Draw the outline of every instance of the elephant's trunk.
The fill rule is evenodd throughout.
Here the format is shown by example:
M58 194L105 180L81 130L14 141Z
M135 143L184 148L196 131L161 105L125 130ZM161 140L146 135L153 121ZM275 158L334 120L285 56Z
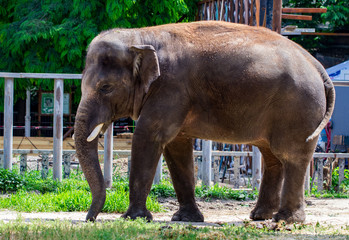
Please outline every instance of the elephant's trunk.
M104 205L106 197L106 189L103 176L99 162L98 157L98 138L88 143L87 139L90 134L89 116L92 116L83 111L87 109L80 105L78 109L75 124L75 137L76 153L85 176L87 180L91 190L92 196L92 203L86 217L86 221L94 221L99 213L102 209Z

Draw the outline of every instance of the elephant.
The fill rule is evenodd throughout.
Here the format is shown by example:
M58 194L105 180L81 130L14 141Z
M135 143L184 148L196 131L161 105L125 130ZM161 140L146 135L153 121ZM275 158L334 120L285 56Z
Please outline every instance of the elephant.
M81 86L82 94L75 119L75 139L77 156L92 193L92 202L86 217L86 221L94 221L103 207L106 197L106 188L98 159L97 147L99 134L103 134L111 123L120 118L130 117L138 122L132 139L131 164L129 179L129 208L121 217L134 219L140 217L152 220L152 215L146 207L146 199L150 191L159 159L162 153L168 166L180 209L172 216L172 221L202 222L204 218L196 203L193 161L193 139L198 138L235 144L250 144L258 147L263 157L264 169L257 202L250 215L251 220L273 219L274 221L299 222L305 221L304 202L304 185L306 168L312 157L319 134L330 118L334 108L335 98L334 85L321 64L299 45L266 28L218 21L203 21L198 22L171 24L133 29L113 29L99 33L88 46Z

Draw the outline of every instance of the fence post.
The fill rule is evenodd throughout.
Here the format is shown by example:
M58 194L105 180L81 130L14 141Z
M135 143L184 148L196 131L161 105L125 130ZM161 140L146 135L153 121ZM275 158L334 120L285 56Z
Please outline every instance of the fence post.
M112 122L106 131L104 137L104 181L106 185L107 188L111 188L112 184L112 180L113 160L113 124Z
M234 186L235 188L239 188L240 186L240 181L239 183L240 177L240 157L238 157L234 156Z
M202 143L202 155L203 153L202 160L202 184L208 187L210 187L211 177L211 172L212 154L212 141L210 140L203 140Z
M43 179L46 179L48 174L49 158L48 154L44 153L42 155L42 166L41 175Z
M20 173L23 174L27 171L27 154L21 154L20 157Z
M63 162L64 172L64 176L62 177L66 178L69 178L71 169L71 157L72 155L68 153L64 154L63 155Z
M213 157L213 169L214 175L213 180L214 184L220 183L219 182L219 162L220 158L218 157Z
M131 156L128 156L128 173L127 171L128 175L127 173L128 177L130 176L131 164Z
M158 163L156 170L155 176L153 182L153 184L159 184L161 180L162 176L162 169L163 155L161 155L161 156Z
M306 171L305 180L304 187L306 192L309 192L310 188L310 166L311 162L310 162L307 167Z
M7 169L12 169L12 160L13 138L13 103L14 83L14 79L12 78L5 78L5 88L4 92L5 96L4 107L4 140L3 138L4 144L4 168Z
M318 179L317 188L318 192L321 192L323 189L323 158L318 158L317 161L317 167L318 165L317 171L317 175Z
M253 149L252 166L252 187L253 189L257 188L257 190L259 190L261 182L262 175L261 172L261 153L258 148L258 147L253 146L252 149Z
M63 100L64 86L63 79L54 79L54 119L53 126L54 124L53 131L53 179L60 181L62 180L62 157L63 153L62 149L63 143Z
M345 159L338 159L338 163L339 171L338 170L339 178L338 184L339 188L339 191L343 191L342 190L340 187L341 184L344 179L344 173L345 163Z
M25 124L25 137L30 137L31 133L30 132L31 121L30 112L30 103L31 99L30 101L31 93L29 87L26 91L26 107Z

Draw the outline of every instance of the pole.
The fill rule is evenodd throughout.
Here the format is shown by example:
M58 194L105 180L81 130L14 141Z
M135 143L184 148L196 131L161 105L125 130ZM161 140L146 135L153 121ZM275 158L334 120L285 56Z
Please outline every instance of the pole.
M253 149L252 166L252 187L253 189L257 188L259 191L262 176L261 175L261 153L257 147L253 146L252 149Z
M60 181L62 180L62 158L63 150L62 152L63 140L63 98L64 86L63 79L55 79L54 82L54 110L53 143L53 179Z
M281 32L281 26L282 8L282 0L273 0L273 8L272 25L272 30L275 31L280 34Z
M153 184L159 184L161 180L162 176L162 169L163 155L161 155L161 156L158 163L156 170L155 176L153 182Z
M304 184L305 191L309 192L310 188L310 162L307 167L305 178L305 186Z
M13 107L14 79L12 78L5 78L5 89L4 118L4 168L7 169L11 170L12 168L12 160L13 138Z
M112 174L113 166L112 168L113 160L113 123L111 123L106 132L104 136L104 180L107 188L111 188L112 186Z
M202 143L203 158L202 159L202 182L204 186L210 187L211 177L211 171L212 153L212 141L210 140L203 140Z
M30 110L30 103L31 99L30 98L31 96L30 89L27 89L26 92L26 107L25 124L25 137L30 137L30 127L31 123Z
M256 0L256 24L259 28L260 24L260 0Z

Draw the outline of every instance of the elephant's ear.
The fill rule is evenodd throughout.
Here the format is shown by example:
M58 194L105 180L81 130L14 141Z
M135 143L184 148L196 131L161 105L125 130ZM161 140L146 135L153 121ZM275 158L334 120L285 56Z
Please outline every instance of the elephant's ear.
M160 75L160 71L158 59L156 51L153 46L149 45L135 45L131 47L131 51L134 51L136 54L133 65L133 73L135 77L139 76L141 80L144 85L145 93L147 93L152 82L156 80Z

